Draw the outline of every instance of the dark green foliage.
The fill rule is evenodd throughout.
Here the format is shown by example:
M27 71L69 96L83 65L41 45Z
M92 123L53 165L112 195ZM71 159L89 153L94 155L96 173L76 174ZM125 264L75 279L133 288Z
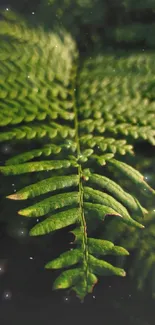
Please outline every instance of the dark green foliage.
M105 1L97 0L78 0L74 1L68 0L69 1L61 0L47 0L45 1L41 1L37 11L39 18L45 22L46 26L53 27L56 23L60 26L62 25L69 29L73 29L73 33L77 36L80 32L80 27L84 25L86 26L91 24L96 25L104 23L106 10L106 5Z
M51 27L56 24L61 27L61 24L71 31L81 45L87 47L91 40L92 44L99 47L100 43L108 42L111 45L122 44L138 46L145 48L155 48L154 32L155 30L155 4L154 0L107 0L75 0L74 2L70 0L42 0L37 9L38 18L47 25L45 26Z
M128 268L130 268L128 272L130 276L136 280L137 286L139 290L145 290L146 294L151 292L153 298L155 298L155 260L154 256L155 248L155 214L154 197L152 201L151 197L148 202L149 208L149 212L143 220L145 227L142 231L137 230L133 227L129 229L126 225L122 223L115 220L110 221L104 228L102 234L103 237L115 242L119 243L119 245L123 246L131 252L132 252L132 259L129 264ZM136 167L141 169L145 174L145 178L149 180L149 183L154 184L155 179L155 175L154 171L155 169L154 158L145 158L137 155L136 160ZM117 259L121 267L125 265L127 261L125 257Z
M150 53L146 55L140 53L124 55L119 53L115 55L109 55L102 53L88 58L81 62L77 47L71 36L65 30L46 32L41 28L32 28L9 13L3 13L5 19L0 21L0 68L1 76L0 105L1 141L6 142L11 140L15 143L25 141L27 145L34 140L39 140L39 148L25 151L7 160L5 166L0 166L0 172L5 175L21 175L25 173L40 173L45 171L49 172L49 177L31 184L8 196L9 199L22 200L37 198L37 202L29 203L29 206L19 211L20 215L29 218L44 217L30 231L31 236L44 235L65 227L72 225L75 238L73 251L68 251L61 255L57 259L46 264L46 268L70 268L61 273L54 283L54 289L72 288L77 294L82 299L93 290L98 275L112 275L125 276L125 271L102 259L103 255L127 255L128 253L124 248L113 244L111 240L102 238L94 239L94 233L111 215L115 222L138 228L144 228L142 216L148 211L140 203L137 196L121 186L119 172L122 179L127 179L137 187L138 192L147 189L147 194L153 196L155 192L145 181L142 175L133 167L123 162L122 156L133 155L132 139L145 139L155 146L154 102L149 99L146 92L146 88L153 80L155 71L154 54Z
M125 224L120 223L115 221L111 221L103 231L105 238L109 238L112 241L116 241L118 242L127 249L132 252L133 250L133 260L129 267L129 274L131 277L136 279L138 289L141 290L145 288L147 292L151 292L153 298L155 298L155 253L154 255L155 247L155 210L150 212L145 218L144 223L146 228L142 231L138 231L133 228L128 229ZM125 266L126 259L121 260L121 266Z

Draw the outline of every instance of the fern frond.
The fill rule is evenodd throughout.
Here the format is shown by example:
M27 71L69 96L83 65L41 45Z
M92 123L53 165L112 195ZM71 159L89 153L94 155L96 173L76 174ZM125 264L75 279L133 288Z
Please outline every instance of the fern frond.
M155 298L155 258L154 254L155 230L154 215L154 211L151 211L144 221L145 225L145 229L141 232L137 231L133 228L127 229L126 224L116 223L116 221L111 221L111 224L107 225L104 232L104 236L110 238L110 240L116 240L127 249L133 252L133 260L129 268L129 274L131 277L136 279L137 285L138 290L142 290L147 287L148 291L150 291L153 298ZM125 260L124 260L122 264L125 264Z
M75 152L76 148L76 144L74 141L70 140L68 141L64 141L64 144L60 145L50 144L48 144L43 147L39 149L35 149L28 152L23 153L11 158L6 161L6 165L18 164L26 162L31 160L35 158L43 156L43 157L47 157L53 154L55 155L58 154L64 150L67 150L72 153Z
M0 142L7 141L11 139L35 139L35 138L39 139L45 137L52 139L56 137L56 136L60 134L63 138L65 138L69 135L68 134L72 137L75 135L75 131L73 130L68 126L62 126L58 124L54 123L49 123L49 125L41 124L37 125L35 124L26 126L22 126L17 128L13 128L10 132L7 132L0 134Z
M24 200L37 197L38 201L18 211L23 217L34 218L38 216L43 217L30 231L31 236L43 235L57 230L72 225L75 238L75 250L66 252L55 260L48 263L45 267L50 268L76 267L62 272L53 285L55 289L71 287L82 300L92 290L98 275L112 275L125 276L125 271L98 257L106 255L125 255L129 253L122 247L117 247L110 241L106 241L102 238L97 239L93 238L93 231L99 228L108 216L112 216L114 220L133 227L144 228L139 219L146 211L135 197L128 193L118 184L119 178L114 176L115 170L120 172L141 190L145 187L149 195L155 195L154 190L149 187L140 173L130 166L121 161L119 156L129 154L133 149L129 138L126 134L135 137L143 137L153 143L154 137L152 120L148 119L145 129L135 128L134 116L140 111L141 100L139 93L143 74L138 78L133 71L138 56L121 57L119 61L115 56L95 56L90 60L86 60L80 65L76 45L72 39L65 31L59 32L46 33L42 28L35 29L8 19L0 22L0 37L2 41L1 45L3 50L0 59L0 70L2 74L2 91L0 95L2 100L0 106L2 131L0 138L3 141L11 140L16 143L24 139L27 144L37 138L44 138L44 144L40 144L40 149L33 149L11 158L7 161L5 166L0 166L0 172L5 175L20 175L25 173L50 171L50 177L29 185L7 197L11 200ZM125 109L121 109L120 102L122 95L126 97L126 102L132 112L132 121L128 119ZM133 94L140 103L136 113L133 103ZM145 113L153 114L153 108L148 105ZM111 169L110 178L104 175ZM9 42L4 41L7 35ZM147 71L143 71L147 79ZM8 115L10 104L12 109ZM123 119L120 122L120 113ZM44 194L48 196L42 198Z
M142 9L141 10L145 9L149 9L149 8L153 10L155 7L154 1L152 0L147 0L144 2L143 0L139 0L137 4L137 1L135 4L134 0L124 0L123 3L123 4L126 9L128 8L129 9L133 9L131 10L136 9L134 10L138 9Z
M138 215L147 213L147 210L143 208L140 204L138 200L137 200L133 197L120 186L115 182L108 178L107 177L96 174L91 174L89 170L88 169L84 171L84 173L85 177L89 185L89 182L93 185L99 186L100 188L105 190L111 194L122 203L131 211L132 211L136 214L137 213Z
M143 42L150 48L154 48L155 44L154 38L153 35L155 31L155 25L154 23L144 24L140 23L136 22L138 23L132 23L131 25L123 26L123 28L119 27L114 30L109 31L110 37L110 38L114 38L117 42L122 42L135 44L137 43L141 44Z
M92 57L84 62L83 67L78 80L79 89L78 93L79 111L80 116L84 116L85 120L82 124L82 128L87 128L89 132L104 134L106 137L106 132L111 133L112 137L116 134L119 136L123 135L132 137L136 140L141 138L150 141L154 146L155 140L155 124L154 120L155 114L155 106L153 101L148 96L149 92L149 88L152 89L154 84L154 73L155 69L154 62L154 54L150 53L144 54L130 54L128 57L127 54L121 55L119 52L114 55L108 55ZM82 83L83 87L79 87Z

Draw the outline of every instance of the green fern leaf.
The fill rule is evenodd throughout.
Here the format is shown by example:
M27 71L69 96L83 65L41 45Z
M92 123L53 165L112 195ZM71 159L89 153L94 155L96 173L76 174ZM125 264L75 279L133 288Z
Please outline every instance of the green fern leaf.
M72 288L81 300L93 290L98 275L112 275L125 276L125 271L98 257L106 255L128 255L127 251L121 246L115 246L111 239L99 238L93 238L93 231L99 228L107 216L112 216L116 223L134 227L144 228L137 218L147 212L133 195L128 193L119 185L119 178L113 181L114 171L119 172L137 186L140 191L146 188L150 195L155 194L138 171L120 160L120 156L133 154L133 148L131 138L144 139L154 144L155 138L153 118L154 106L144 99L142 88L142 82L150 83L147 68L138 75L132 72L140 55L124 57L123 54L118 61L115 56L105 54L95 55L90 59L84 59L82 65L76 45L71 36L65 30L49 32L45 32L42 28L35 28L20 19L13 18L5 13L5 19L0 21L0 37L2 53L0 57L1 84L0 97L0 122L1 128L0 141L27 144L33 141L35 147L37 140L40 148L24 151L16 156L12 156L5 162L5 166L0 166L0 172L5 175L20 175L28 173L41 174L42 180L37 181L7 196L11 200L24 200L39 197L37 202L30 204L25 208L18 211L24 217L46 216L30 230L30 236L37 236L47 234L72 225L75 238L73 251L67 251L54 260L47 263L45 268L69 268L76 265L76 267L63 271L53 284L54 289L60 289ZM44 171L49 171L49 177L44 179ZM107 170L111 170L110 179L106 176ZM150 53L149 60L150 67L153 61ZM42 200L42 195L48 196ZM145 106L144 113L141 109Z
M77 264L78 262L82 261L82 253L80 249L75 249L66 252L62 254L56 259L52 261L47 263L45 266L45 268L50 269L57 269L66 267Z
M108 164L114 166L116 170L117 169L120 170L122 174L126 176L133 182L141 189L144 191L144 190L148 190L150 193L155 194L155 191L144 181L144 177L136 170L132 167L123 162L118 161L115 159L111 160Z
M107 254L116 255L129 255L128 251L122 247L116 246L112 243L112 242L99 239L90 238L88 239L89 247L89 252L94 255L109 255Z
M77 192L69 192L71 193L66 193L55 195L40 202L35 204L34 205L19 211L19 214L24 216L33 217L42 216L48 213L48 212L62 208L62 207L74 204L79 203L79 193Z
M123 187L120 186L115 182L108 178L107 177L96 174L91 174L91 173L88 169L84 171L87 181L95 185L97 185L106 190L114 196L122 203L128 208L136 214L136 213L140 213L142 212L143 214L147 213L147 210L142 207L139 202L128 193L121 188Z
M86 200L90 200L90 201L105 205L112 208L113 210L117 211L125 222L132 226L136 226L142 228L143 228L143 226L137 222L132 219L129 214L125 207L109 195L105 193L103 193L97 190L92 189L88 187L86 187L84 193L85 193L84 196L86 199Z
M51 232L65 227L69 225L71 225L79 221L79 220L81 216L79 210L74 208L66 211L60 212L58 214L54 214L54 215L46 219L45 221L41 222L32 228L30 232L30 235L33 236L43 235Z
M66 168L70 167L73 163L72 161L66 160L55 160L51 161L42 161L29 163L13 165L5 166L0 167L0 172L5 175L18 175L31 172L35 172L40 171L57 169Z
M26 187L19 191L14 194L8 196L8 198L16 200L23 200L41 195L52 191L56 191L56 190L70 187L79 185L78 184L78 176L76 175L71 175L67 176L62 176L64 177L59 176L45 179L46 180L41 181Z

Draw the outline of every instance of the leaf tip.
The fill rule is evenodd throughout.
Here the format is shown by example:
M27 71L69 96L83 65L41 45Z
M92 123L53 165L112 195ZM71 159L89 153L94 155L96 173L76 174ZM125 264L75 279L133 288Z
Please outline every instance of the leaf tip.
M125 277L126 275L126 273L123 269L122 271L122 277Z
M13 194L6 196L6 198L14 200L23 200L27 199L27 197L19 193L14 193L16 194Z
M12 194L5 197L8 199L14 200L18 200L19 199L17 194Z
M19 209L18 214L24 216L28 216L28 213L23 209L24 210L20 210Z

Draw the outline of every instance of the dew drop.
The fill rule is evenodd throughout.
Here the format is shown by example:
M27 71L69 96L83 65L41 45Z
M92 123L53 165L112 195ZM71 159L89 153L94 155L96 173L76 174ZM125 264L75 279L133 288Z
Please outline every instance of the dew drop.
M11 299L12 298L12 294L11 291L7 290L5 291L4 291L2 296L3 300L6 300L7 301Z
M144 176L145 180L149 181L150 179L151 181L151 175L147 174L145 175Z
M12 151L12 147L8 145L3 145L1 149L1 151L5 154L10 154Z
M71 300L72 299L68 296L64 296L63 299L64 303L69 304Z
M18 237L26 237L28 232L26 228L19 228L21 229L17 229L17 231L15 230L17 238Z

